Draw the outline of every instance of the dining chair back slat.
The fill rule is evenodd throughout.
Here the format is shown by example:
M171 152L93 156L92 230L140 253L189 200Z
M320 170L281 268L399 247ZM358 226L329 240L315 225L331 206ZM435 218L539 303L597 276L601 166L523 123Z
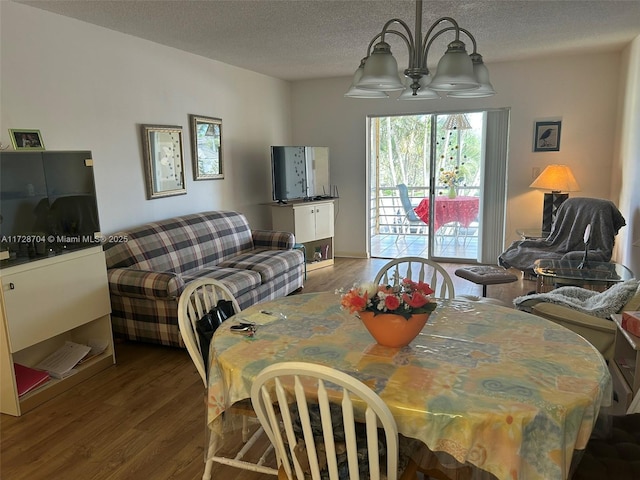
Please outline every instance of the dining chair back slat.
M379 480L385 471L387 480L397 480L399 447L397 426L390 410L378 395L363 383L348 374L326 366L302 362L283 362L266 367L256 377L251 390L251 397L254 409L265 431L275 446L281 471L290 479L310 478L318 480L325 474L331 480L336 480L348 472L348 478L355 480L363 477L362 453L363 447L360 441L365 431L368 465L364 469L371 480ZM387 448L383 460L379 454L379 429L383 433ZM411 477L404 476L399 478L415 478L415 468L405 470Z
M397 286L401 283L403 279L408 278L414 281L419 281L428 283L434 291L434 298L450 299L455 297L455 293L453 281L446 270L439 264L426 258L409 256L395 259L390 261L379 270L374 280L374 284Z

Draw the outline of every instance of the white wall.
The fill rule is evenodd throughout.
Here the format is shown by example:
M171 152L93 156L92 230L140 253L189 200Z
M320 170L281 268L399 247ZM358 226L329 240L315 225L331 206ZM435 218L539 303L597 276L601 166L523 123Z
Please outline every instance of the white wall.
M620 97L619 144L613 170L615 174L612 186L612 191L617 193L617 199L628 225L617 239L617 249L615 253L615 259L632 269L636 276L640 277L640 35L623 52L623 66L621 80Z
M489 65L491 80L498 94L486 99L444 99L428 101L365 100L342 97L351 82L349 78L306 81L293 83L293 136L296 142L330 146L332 183L337 184L340 192L339 212L336 227L336 255L364 256L366 252L366 207L368 196L366 190L366 115L417 113L505 107L511 108L511 123L508 172L508 205L506 215L506 233L507 243L518 238L515 231L518 227L540 228L542 215L543 191L530 189L533 168L563 162L571 167L582 189L571 196L597 197L617 200L617 192L611 190L612 167L617 116L617 103L620 75L621 54L609 52L513 62ZM533 130L535 120L562 119L560 152L533 152Z
M89 150L93 151L101 222L105 232L175 215L211 209L234 209L245 213L254 227L270 227L269 209L262 204L271 200L269 146L273 144L311 144L331 147L331 182L339 186L336 250L337 255L364 256L366 252L365 129L367 115L428 112L501 107L511 108L510 152L506 241L516 239L515 228L540 226L543 192L529 189L532 168L561 162L571 165L583 191L572 195L609 198L618 203L629 225L616 257L640 272L639 247L629 246L639 239L638 159L640 122L638 84L640 56L639 39L623 53L598 53L488 65L498 95L487 99L402 102L392 100L357 100L342 97L350 83L349 77L288 83L20 4L0 0L0 141L9 143L8 128L40 128L47 150ZM146 201L139 124L183 125L187 195ZM188 117L190 113L222 118L226 179L193 182ZM558 117L563 120L560 152L532 153L533 121Z
M94 157L99 211L102 230L107 233L125 227L180 214L219 209L234 209L246 214L253 227L270 228L269 209L260 204L271 200L269 145L291 142L290 87L288 83L72 19L11 2L0 1L1 38L0 141L10 145L8 128L40 129L47 150L91 150ZM139 124L181 125L183 130L187 195L147 200L146 195ZM222 118L225 180L193 181L188 113Z

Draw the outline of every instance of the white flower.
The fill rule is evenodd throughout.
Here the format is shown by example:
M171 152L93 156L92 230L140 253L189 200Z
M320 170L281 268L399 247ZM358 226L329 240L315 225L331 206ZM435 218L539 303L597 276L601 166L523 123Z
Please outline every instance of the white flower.
M374 297L378 290L378 286L375 283L371 282L366 282L361 284L358 288L362 293L367 292L367 297L370 299Z

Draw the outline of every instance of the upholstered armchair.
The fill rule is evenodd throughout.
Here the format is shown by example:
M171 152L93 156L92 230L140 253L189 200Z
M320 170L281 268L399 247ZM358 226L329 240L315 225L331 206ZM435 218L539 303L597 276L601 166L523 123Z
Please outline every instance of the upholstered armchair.
M536 259L556 259L579 260L583 258L585 249L584 236L587 225L590 225L590 233L588 255L588 260L602 262L607 262L611 260L615 237L620 229L626 225L626 221L614 203L605 199L573 197L566 200L558 209L551 232L547 238L542 240L522 240L514 242L498 257L498 264L505 268L515 268L527 273L533 273L534 263Z
M580 335L588 341L608 360L612 359L615 345L616 325L613 321L606 317L608 313L619 313L626 310L640 310L640 285L637 280L632 280L615 285L605 292L595 292L577 287L562 287L546 294L537 294L514 298L514 304L517 309L524 310L557 323ZM564 302L562 298L565 292L574 292L577 296L573 294ZM611 303L607 303L607 291L609 294Z

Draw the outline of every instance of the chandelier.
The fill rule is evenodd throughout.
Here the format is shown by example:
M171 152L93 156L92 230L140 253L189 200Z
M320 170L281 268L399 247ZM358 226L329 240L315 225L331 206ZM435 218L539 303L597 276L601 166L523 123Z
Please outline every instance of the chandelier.
M398 99L421 99L440 98L440 94L458 98L472 98L493 96L495 92L489 80L489 72L477 50L476 40L470 32L462 27L451 17L441 17L432 24L423 39L422 34L422 0L416 0L415 36L404 21L399 19L392 19L386 22L381 32L374 37L369 44L366 57L362 59L360 65L355 73L351 87L345 96L356 98L389 98L386 92L403 90ZM439 61L433 78L427 66L428 53L433 41L441 35L448 32L455 33L455 39L449 43L445 53ZM397 35L404 41L408 49L409 65L404 71L405 81L400 80L397 62L391 52L390 46L385 40L385 35ZM460 39L461 32L472 41L473 52L468 55L464 43ZM398 24L405 32L391 29L392 24Z

